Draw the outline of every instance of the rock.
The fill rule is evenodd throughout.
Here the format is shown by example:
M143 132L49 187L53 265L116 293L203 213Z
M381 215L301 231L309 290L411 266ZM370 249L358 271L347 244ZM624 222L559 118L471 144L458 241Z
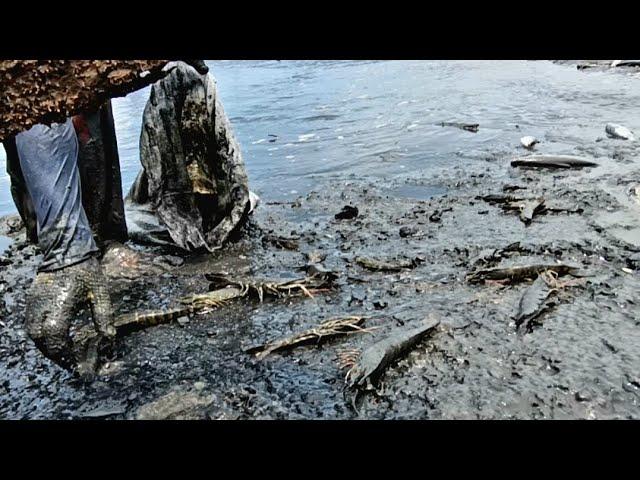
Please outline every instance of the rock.
M144 405L139 408L136 413L136 419L141 420L189 420L206 419L206 414L203 410L213 403L216 398L212 395L202 395L204 394L188 391L172 391L151 402Z
M400 237L404 237L403 238L407 237L412 236L418 233L418 228L414 226L404 226L400 228L399 233Z
M340 212L335 215L335 219L339 220L352 219L357 217L359 213L358 208L350 206L344 206L341 212Z
M178 318L177 321L178 324L183 327L187 325L188 324L190 320L189 317L185 316Z

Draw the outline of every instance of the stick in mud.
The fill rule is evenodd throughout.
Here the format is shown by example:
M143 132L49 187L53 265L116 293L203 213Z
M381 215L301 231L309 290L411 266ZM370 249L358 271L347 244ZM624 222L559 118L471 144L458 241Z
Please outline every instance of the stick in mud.
M296 347L314 342L318 344L328 338L355 333L366 333L372 331L361 327L366 317L354 316L330 319L323 322L316 327L297 333L291 336L272 341L261 345L255 346L245 350L246 353L255 353L257 358L261 359L274 352L291 349Z

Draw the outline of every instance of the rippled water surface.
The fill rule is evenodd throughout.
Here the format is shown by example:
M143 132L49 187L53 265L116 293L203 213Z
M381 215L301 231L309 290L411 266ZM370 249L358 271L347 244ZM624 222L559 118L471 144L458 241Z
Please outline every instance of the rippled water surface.
M322 184L323 179L399 175L445 165L464 165L465 161L485 155L513 153L521 135L534 135L544 140L546 153L576 153L575 147L604 135L605 122L619 122L640 132L640 85L637 78L602 72L581 73L573 67L546 62L498 61L210 61L211 72L217 80L224 107L233 124L243 150L252 188L266 199L282 199L304 193ZM125 194L139 171L138 146L142 114L149 92L148 88L113 101ZM4 154L0 151L0 216L15 211L8 187ZM481 124L478 134L437 125L441 121L460 121Z

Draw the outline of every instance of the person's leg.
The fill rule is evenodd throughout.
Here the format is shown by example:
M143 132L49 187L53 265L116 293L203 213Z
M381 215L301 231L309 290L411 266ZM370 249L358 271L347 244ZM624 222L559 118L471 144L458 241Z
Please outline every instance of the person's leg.
M16 207L25 227L27 239L32 243L37 244L38 240L37 231L37 222L34 208L24 180L16 147L15 138L12 138L3 142L6 154L6 161L7 173L11 182L10 190Z
M16 136L16 145L25 182L34 206L38 223L39 245L43 253L43 259L32 288L27 298L26 321L29 335L45 355L65 368L73 369L82 374L90 372L96 367L97 355L97 343L89 348L78 349L69 337L69 328L77 309L84 305L90 306L99 340L116 336L111 321L111 306L105 280L99 263L95 257L99 251L94 241L90 226L82 204L80 178L77 166L78 145L74 128L70 120L63 124L53 124L50 128L40 124Z
M125 242L127 238L127 230L125 221L118 151L112 112L109 101L99 111L78 115L73 118L74 127L78 138L78 167L80 174L82 193L82 203L98 246L102 249L104 242L111 241Z

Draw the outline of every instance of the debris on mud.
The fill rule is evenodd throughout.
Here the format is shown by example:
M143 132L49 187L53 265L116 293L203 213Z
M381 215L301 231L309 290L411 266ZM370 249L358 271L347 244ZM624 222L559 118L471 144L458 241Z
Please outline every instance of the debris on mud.
M246 349L245 353L255 353L257 358L261 359L274 352L291 349L301 345L305 345L311 343L319 344L326 339L338 336L354 333L366 333L371 331L371 329L361 328L366 318L359 316L348 316L350 317L337 318L326 320L321 323L316 327L300 332L288 337L272 341Z
M424 262L423 258L418 257L408 260L388 261L384 261L362 256L357 256L354 260L354 262L366 269L374 271L395 272L415 268Z
M419 230L418 229L417 227L413 226L404 226L400 228L399 233L400 237L404 238L412 236L417 234Z
M339 213L335 214L335 219L338 220L345 220L352 219L357 217L359 213L358 208L356 207L348 206L348 205L343 207L343 208Z
M545 210L545 202L544 198L537 198L537 199L511 203L504 205L503 208L509 210L518 210L520 219L526 226L532 222L534 216Z
M446 127L446 126L459 128L460 129L474 133L477 133L479 129L479 124L475 124L455 122L442 122L437 125L441 126Z
M208 419L203 409L214 403L215 399L214 395L207 395L197 391L187 391L177 390L170 392L156 400L142 406L137 410L135 419L140 420L191 420Z
M269 243L273 245L278 248L296 251L299 249L299 242L300 238L288 238L280 236L272 235L263 235L263 243Z

